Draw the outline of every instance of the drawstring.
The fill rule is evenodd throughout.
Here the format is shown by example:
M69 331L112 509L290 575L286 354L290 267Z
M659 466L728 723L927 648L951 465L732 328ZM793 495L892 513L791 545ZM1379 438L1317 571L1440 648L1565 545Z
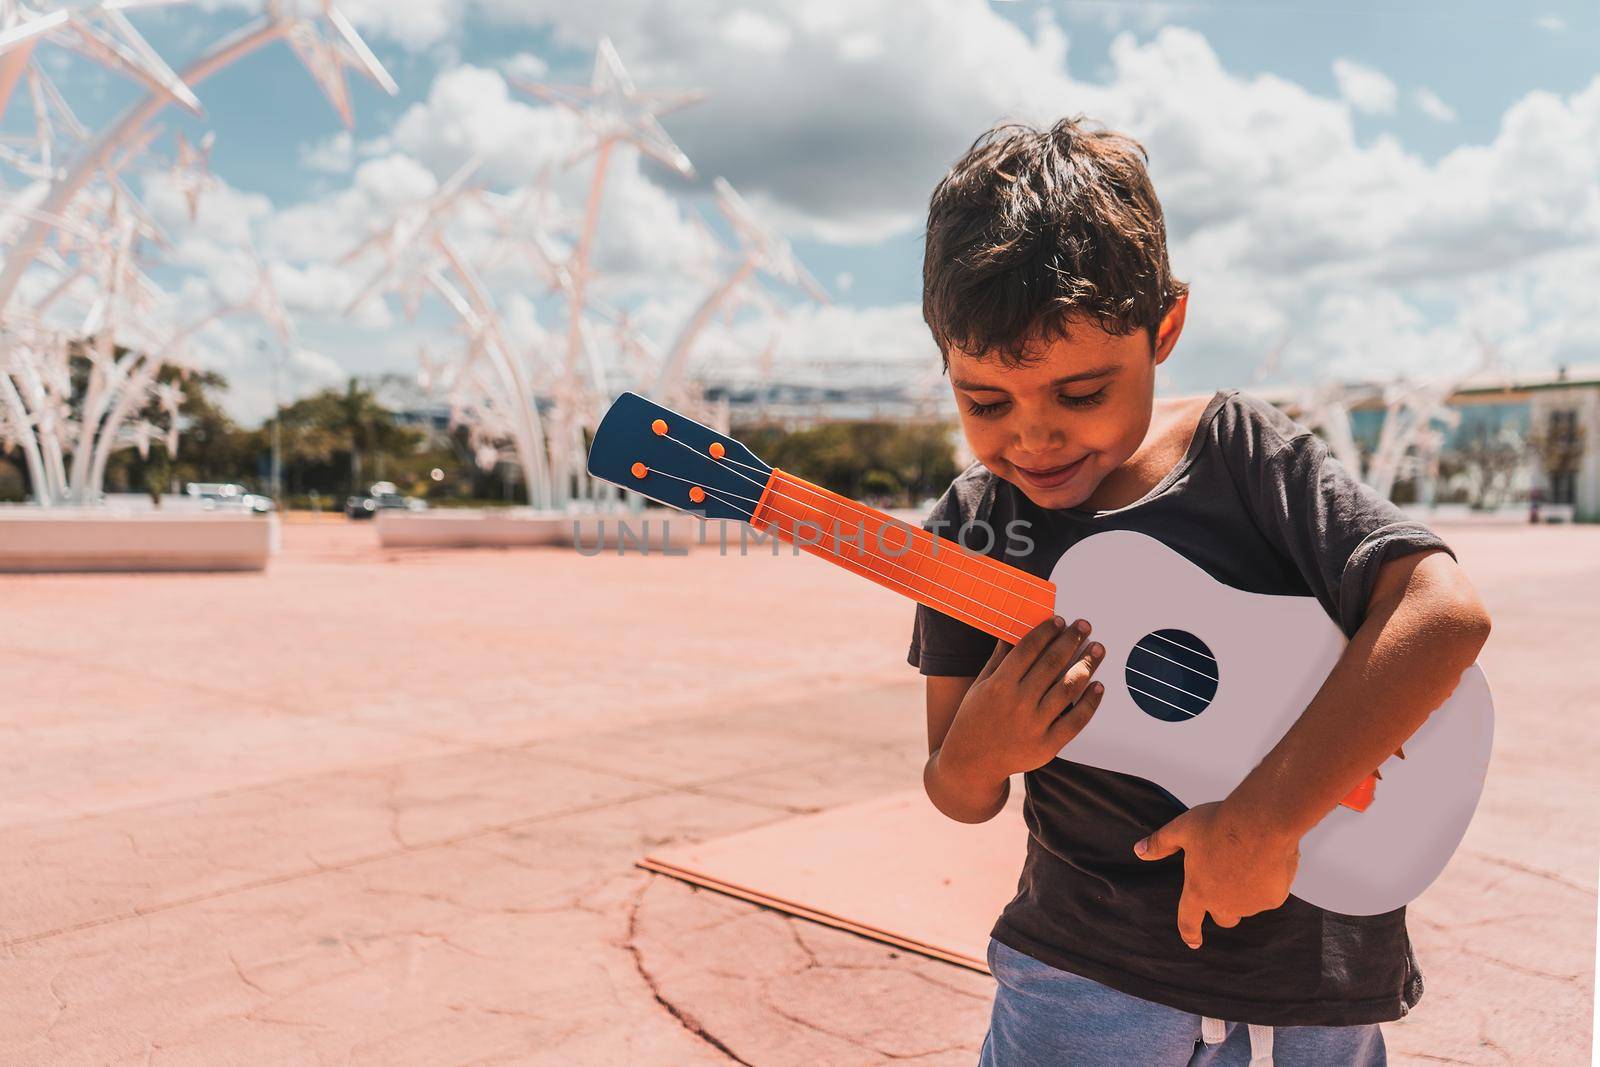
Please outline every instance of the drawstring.
M1273 1032L1271 1026L1249 1024L1248 1028L1251 1050L1251 1058L1249 1067L1273 1067Z
M1249 1067L1273 1067L1273 1032L1270 1026L1247 1024L1251 1053ZM1208 1017L1201 1017L1201 1038L1205 1045L1221 1045L1227 1038L1227 1023L1220 1019Z

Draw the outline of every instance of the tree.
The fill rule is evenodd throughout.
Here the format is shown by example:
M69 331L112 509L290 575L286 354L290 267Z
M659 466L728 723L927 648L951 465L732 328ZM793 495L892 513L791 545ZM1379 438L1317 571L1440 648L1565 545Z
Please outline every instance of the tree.
M1572 483L1581 467L1586 437L1586 428L1578 422L1576 410L1555 410L1549 412L1546 428L1533 430L1527 438L1528 451L1550 488L1549 501L1555 503L1574 503Z
M875 422L827 423L792 431L766 425L741 429L735 434L764 460L845 495L884 505L911 505L943 491L957 472L948 427L942 424Z
M1514 427L1507 425L1492 429L1486 425L1477 425L1458 446L1460 462L1469 480L1469 503L1473 509L1486 509L1499 506L1509 495L1517 473L1521 469L1526 446L1522 434Z
M385 460L404 460L415 453L421 435L397 422L393 413L383 406L370 390L351 377L344 389L327 389L283 407L279 412L285 477L293 492L332 491L341 480L350 494L362 491L362 471L368 460L377 459L381 470ZM343 468L346 477L340 478L335 468Z
M125 449L113 455L107 466L106 487L108 491L159 492L174 482L250 482L261 451L259 435L241 428L220 406L219 395L227 391L227 379L215 371L182 369L168 364L161 368L156 381L176 385L182 392L177 453L168 455L163 443L153 441L142 455L138 449ZM136 417L152 421L158 413L158 401L151 399Z

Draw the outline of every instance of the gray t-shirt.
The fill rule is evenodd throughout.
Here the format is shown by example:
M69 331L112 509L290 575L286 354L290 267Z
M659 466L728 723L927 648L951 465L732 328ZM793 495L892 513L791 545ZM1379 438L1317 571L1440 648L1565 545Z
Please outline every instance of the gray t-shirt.
M1167 792L1141 779L1072 763L1065 756L1025 775L1025 820L1031 835L1017 893L992 930L996 939L1043 962L1139 997L1200 1015L1267 1025L1350 1025L1394 1020L1421 997L1422 981L1405 928L1404 909L1368 918L1333 914L1291 896L1285 905L1224 930L1208 923L1202 950L1187 949L1176 932L1176 908L1182 884L1181 856L1151 864L1134 857L1131 845L1184 810ZM1143 499L1113 510L1039 508L1014 486L976 464L957 478L930 514L927 525L953 540L966 523L987 523L996 534L989 555L1046 579L1065 549L1087 535L1108 530L1133 530L1153 536L1226 585L1250 592L1315 596L1348 637L1360 627L1380 564L1389 559L1428 549L1449 549L1441 539L1352 476L1315 435L1263 400L1223 389L1205 407L1184 458ZM994 638L932 609L918 606L908 660L925 675L976 676L994 648ZM1026 540L1005 536L1009 522L1028 522ZM986 535L966 542L982 552Z

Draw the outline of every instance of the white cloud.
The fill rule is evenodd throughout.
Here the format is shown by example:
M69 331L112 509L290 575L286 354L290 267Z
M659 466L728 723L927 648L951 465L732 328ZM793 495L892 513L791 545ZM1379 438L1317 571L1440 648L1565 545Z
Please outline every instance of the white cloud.
M1379 71L1347 59L1340 58L1334 61L1333 69L1341 95L1353 107L1360 111L1375 114L1388 114L1395 110L1398 94L1397 87L1391 79Z
M1108 31L1117 31L1131 28L1143 31L1153 30L1170 21L1186 5L1175 3L1164 3L1157 0L1145 0L1137 4L1109 3L1095 3L1087 5L1067 5L1063 16L1070 21L1092 23Z
M1457 115L1456 111L1434 92L1423 86L1415 91L1413 98L1418 108L1424 113L1435 120L1446 123L1452 123L1456 121Z
M337 174L349 171L354 164L354 146L352 134L346 130L340 130L322 140L301 146L299 150L300 165L312 171Z
M909 5L894 0L825 0L753 9L738 0L687 0L668 9L636 0L598 0L580 5L553 0L482 0L487 11L508 21L553 26L563 43L589 49L602 34L610 35L641 87L696 87L709 92L706 101L667 117L663 124L703 174L724 176L787 230L841 242L868 243L915 226L932 185L978 132L1009 115L1051 119L1074 104L1073 84L1059 65L1065 39L1048 17L1037 24L1033 37L992 11L984 0L948 0ZM730 48L729 31L745 45Z
M463 21L467 6L465 0L406 0L402 3L391 0L340 0L339 8L364 34L368 33L394 41L413 51L423 50L457 33Z
M1536 27L1551 33L1560 33L1565 31L1567 27L1566 20L1557 15L1547 13L1533 20Z
M1511 360L1594 359L1600 314L1591 282L1600 269L1600 79L1569 97L1534 91L1507 110L1495 138L1425 161L1389 134L1358 142L1354 115L1395 110L1399 90L1384 74L1344 59L1335 65L1339 94L1317 93L1274 74L1243 76L1227 69L1201 33L1170 25L1145 41L1125 33L1113 41L1105 74L1091 84L1068 72L1066 34L1047 13L1036 16L1031 35L974 0L919 5L831 0L755 12L730 0L683 0L669 12L637 0L598 0L579 6L549 0L483 0L500 18L552 25L562 44L589 48L600 32L611 32L641 87L704 86L711 98L664 121L706 175L726 174L763 216L789 235L866 243L917 229L933 182L978 132L1005 116L1045 121L1081 110L1143 141L1167 213L1175 270L1195 286L1190 324L1167 382L1188 390L1244 380L1279 337L1291 336L1284 366L1300 376L1456 365L1472 354L1472 327L1495 336ZM431 331L442 351L458 343L439 318L410 328L374 309L370 337L333 312L366 275L332 260L475 153L484 159L482 179L497 190L523 189L548 161L569 159L580 133L572 116L509 91L500 70L466 66L444 71L390 129L352 147L360 162L343 188L273 212L243 197L215 223L223 233L254 229L266 254L286 261L279 287L310 323L331 322L310 347L355 368L374 351L409 366L418 336ZM614 157L596 249L599 295L633 307L636 321L664 345L711 283L705 238L689 219L696 190L624 150ZM874 349L938 363L917 309L910 306L799 310L790 315L776 358L875 358ZM522 344L560 344L561 311L523 266L507 265L488 278ZM705 359L748 363L765 345L773 324L744 319L706 332ZM590 173L587 159L554 176L556 207L568 217L581 208ZM1417 88L1407 101L1441 122L1454 113L1435 93ZM475 255L491 239L483 220L465 220L457 237Z
M548 64L543 58L528 52L519 52L498 65L507 76L531 81L544 78L548 73Z
M335 360L319 352L305 348L295 348L289 358L293 367L302 377L311 379L314 384L312 388L321 388L337 384L349 377L343 367Z
M273 204L263 195L241 191L220 180L209 182L199 195L195 220L189 219L189 206L183 189L169 172L155 171L145 177L142 190L145 205L157 223L178 243L190 237L202 237L207 241L229 246L240 246L248 243L254 226L271 215Z
M390 136L392 146L440 174L450 173L474 156L482 160L482 178L503 185L521 185L534 180L545 166L568 156L580 143L581 131L575 118L567 111L514 98L503 76L496 70L464 65L437 75L425 102L411 105L396 122Z
M721 37L729 47L737 50L769 55L778 55L788 48L794 35L789 27L777 19L742 7L728 16L721 29Z

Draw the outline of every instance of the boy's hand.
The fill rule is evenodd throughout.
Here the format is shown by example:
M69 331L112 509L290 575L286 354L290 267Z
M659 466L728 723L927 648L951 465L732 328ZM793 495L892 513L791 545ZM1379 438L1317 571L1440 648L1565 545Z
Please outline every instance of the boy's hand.
M1085 727L1100 702L1104 686L1089 679L1104 656L1104 648L1095 642L1078 655L1090 627L1082 620L1070 628L1058 617L1052 617L1028 632L1015 647L1000 642L961 703L939 750L939 760L949 771L992 783L1043 766Z
M1183 941L1197 950L1202 944L1202 925L1207 912L1218 926L1231 929L1243 918L1281 906L1286 899L1298 865L1298 838L1275 833L1246 819L1237 818L1222 802L1211 802L1191 808L1134 846L1135 854L1148 861L1161 860L1181 850L1184 855L1184 882L1176 921Z

